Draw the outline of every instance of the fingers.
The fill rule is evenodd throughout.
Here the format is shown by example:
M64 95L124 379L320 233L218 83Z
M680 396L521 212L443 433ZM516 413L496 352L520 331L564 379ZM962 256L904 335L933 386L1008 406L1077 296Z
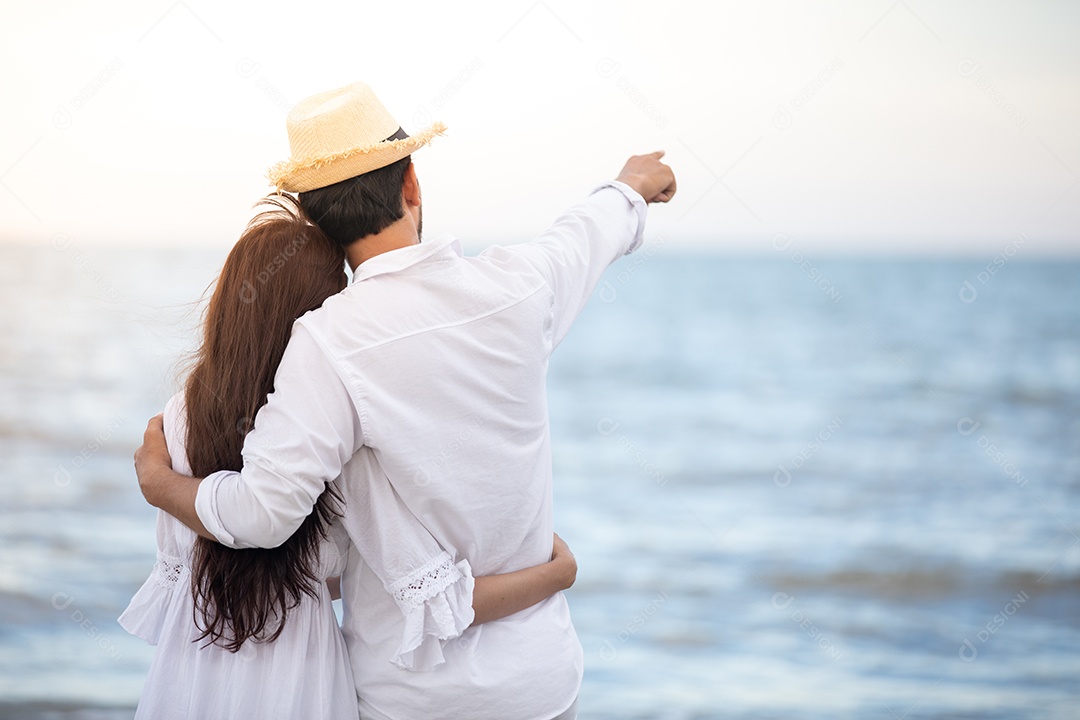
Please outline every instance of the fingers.
M137 475L142 486L145 474L159 467L171 468L172 462L164 432L163 415L159 414L149 420L144 435L142 444L135 451L133 458Z
M563 555L573 555L566 543L558 534L554 534L552 558Z
M144 442L151 440L164 435L163 420L163 414L159 413L150 419L145 432L144 433Z
M663 166L667 169L670 180L669 184L661 190L654 196L647 201L650 203L667 203L673 198L676 192L676 181L674 175L667 166Z
M163 424L163 414L158 414L149 420L145 431L142 445L135 450L134 459L137 464L149 453L157 450L157 448L165 446L165 440Z
M661 202L667 202L671 200L676 193L677 187L675 178L672 174L671 182L660 194Z
M634 155L629 158L616 179L626 183L649 203L668 202L673 198L676 190L675 179L672 169L660 160L667 154L663 149L641 155Z

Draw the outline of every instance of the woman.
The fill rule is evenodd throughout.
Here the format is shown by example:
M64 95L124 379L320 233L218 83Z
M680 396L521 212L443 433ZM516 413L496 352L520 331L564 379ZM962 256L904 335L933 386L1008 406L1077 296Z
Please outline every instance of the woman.
M287 542L274 549L233 550L198 536L170 515L159 512L157 527L158 558L155 568L119 620L125 629L158 647L139 704L136 718L356 718L357 700L346 651L330 601L348 554L356 551L389 590L400 588L443 551L394 494L350 494L356 515L367 518L393 516L412 532L390 551L362 537L349 539L337 520L343 509L335 483L325 489L310 516ZM294 320L344 288L344 252L311 223L288 196L274 196L265 201L274 207L257 215L228 256L207 309L203 341L183 390L165 407L164 426L174 470L201 477L221 469L241 469L243 441L259 408L266 402ZM463 614L439 612L447 606L474 607L474 625L522 610L573 584L577 564L556 535L552 562L513 573L472 579L467 562L457 563L462 577L429 598L401 605L406 618L401 647L392 661L407 669L423 669L442 660L438 643L463 631L447 618Z

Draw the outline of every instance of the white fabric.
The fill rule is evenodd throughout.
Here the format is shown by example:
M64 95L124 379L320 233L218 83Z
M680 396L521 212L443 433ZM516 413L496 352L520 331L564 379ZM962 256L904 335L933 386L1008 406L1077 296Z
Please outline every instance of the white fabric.
M196 535L172 516L159 511L157 522L157 560L150 575L118 620L125 630L157 647L134 717L158 720L174 718L216 720L247 718L323 719L357 718L355 687L345 646L325 583L318 586L318 598L303 597L299 606L291 610L282 633L274 643L247 642L234 654L215 644L204 648L205 641L195 642L199 634L193 621L194 603L191 590L190 561ZM174 468L180 473L190 474L184 447L186 420L181 396L177 395L166 406L164 421L167 441ZM347 537L340 526L333 526L330 539L321 546L318 573L320 579L341 574L349 548Z
M360 706L360 720L394 720L374 709L368 704L361 699ZM576 698L570 707L550 720L577 720L578 714L578 701Z
M158 556L151 574L118 620L125 630L158 647L138 706L137 718L355 718L358 701L345 643L325 584L318 585L318 598L303 597L299 606L291 611L281 635L272 643L246 643L236 655L216 645L202 648L193 620L190 566L196 535L172 516L159 511L157 525ZM345 494L351 506L348 522L365 530L354 533L368 560L365 566L369 577L384 578L385 596L396 599L396 642L387 644L393 664L404 669L425 670L443 661L442 643L461 634L472 622L473 575L467 561L455 562L409 512L383 477L383 482L354 483ZM357 556L341 519L331 523L328 540L321 545L317 574L320 579L343 574L347 558ZM175 471L191 475L185 449L186 417L182 394L169 401L164 418L166 438ZM353 472L374 473L361 454L350 463ZM376 516L385 524L376 529Z
M410 534L395 526L395 519L365 514L354 493L394 493L456 562L467 561L476 575L514 571L549 560L553 527L550 446L545 381L549 355L564 337L610 262L640 245L646 211L645 200L623 183L607 183L568 211L534 242L490 249L476 257L464 258L452 235L385 253L359 265L352 286L297 322L270 395L245 443L243 473L217 473L202 481L195 506L201 520L222 542L238 547L273 546L285 540L307 516L324 485L341 474L347 505L344 527L359 551L349 555L341 583L345 604L344 632L362 705L392 719L441 718L548 720L571 706L580 686L584 657L560 593L520 613L454 634L434 630L454 607L431 607L422 624L426 639L440 638L418 652L431 672L405 672L409 653L400 651L405 616L385 577L369 566L371 549L389 559Z

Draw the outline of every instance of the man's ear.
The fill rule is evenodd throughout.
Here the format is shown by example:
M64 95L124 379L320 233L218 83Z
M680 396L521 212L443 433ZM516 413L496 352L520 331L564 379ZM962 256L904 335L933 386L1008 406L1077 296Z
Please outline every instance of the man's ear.
M415 164L411 162L405 172L402 192L404 201L407 207L418 207L421 203L421 199L420 188L415 170Z

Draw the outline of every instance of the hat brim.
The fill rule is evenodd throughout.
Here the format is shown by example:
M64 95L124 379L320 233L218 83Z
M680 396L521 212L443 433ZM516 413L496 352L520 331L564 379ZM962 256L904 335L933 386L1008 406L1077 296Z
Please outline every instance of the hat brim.
M447 127L441 122L435 122L420 133L401 139L381 142L315 158L283 161L270 168L267 174L269 181L280 190L291 192L305 192L327 186L386 166L411 154L428 143L435 137L445 133Z

